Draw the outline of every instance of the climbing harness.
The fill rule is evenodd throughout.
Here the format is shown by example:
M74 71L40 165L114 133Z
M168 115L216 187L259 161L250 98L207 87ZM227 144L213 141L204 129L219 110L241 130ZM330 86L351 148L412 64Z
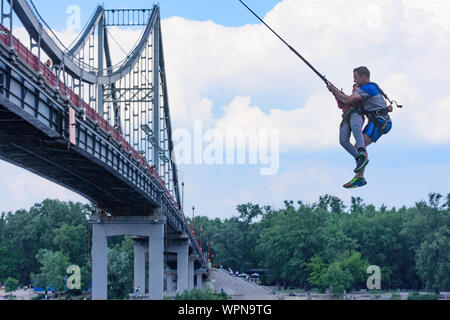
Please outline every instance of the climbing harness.
M398 108L403 108L403 105L399 105L395 100L390 100L389 98L379 86L377 83L371 82L368 84L374 85L380 93L390 104L391 105L395 104Z
M369 120L379 129L382 134L388 133L390 129L388 126L391 121L388 109L384 108L379 110L368 112L363 110L364 115L366 115ZM396 101L391 101L385 92L380 88L378 84L373 82L369 82L368 84L375 86L378 91L382 96L386 100L390 103L390 106L395 103L398 108L402 108L402 105L398 105Z

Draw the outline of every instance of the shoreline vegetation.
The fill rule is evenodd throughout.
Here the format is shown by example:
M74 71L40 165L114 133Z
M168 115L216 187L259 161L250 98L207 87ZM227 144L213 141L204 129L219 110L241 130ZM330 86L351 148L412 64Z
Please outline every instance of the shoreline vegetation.
M193 224L197 239L202 231L203 252L209 252L213 267L223 266L227 270L249 273L254 269L261 270L260 281L267 286L273 286L286 292L296 289L299 293L315 290L322 294L328 289L333 298L344 298L344 292L367 290L366 281L370 275L366 271L369 266L379 266L381 285L379 295L389 291L396 298L395 293L404 291L437 293L450 291L450 195L430 193L427 201L419 201L414 206L388 209L384 204L379 208L366 203L360 198L352 196L350 208L346 208L341 199L331 195L320 196L318 203L306 204L301 201L284 201L284 208L278 209L251 203L238 205L236 209L237 214L227 219L211 218L197 215ZM90 250L91 240L89 219L92 209L91 205L47 199L29 209L0 214L0 286L8 285L9 292L25 286L43 287L46 291L53 287L55 294L67 291L65 284L66 270L69 265L80 266L81 289L88 289L91 278ZM129 293L134 291L132 287L133 271L133 246L130 236L108 238L108 299L127 299Z

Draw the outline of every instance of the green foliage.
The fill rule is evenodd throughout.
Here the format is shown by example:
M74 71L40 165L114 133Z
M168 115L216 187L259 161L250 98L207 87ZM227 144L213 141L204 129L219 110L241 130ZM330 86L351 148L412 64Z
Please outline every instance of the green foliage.
M329 288L333 296L337 298L341 298L344 294L344 290L348 290L351 286L353 280L350 271L343 269L340 263L337 261L334 262L328 267L326 272L322 276L324 284Z
M92 263L90 260L89 262L82 266L81 267L81 288L82 290L87 289L90 287L90 283L92 278Z
M421 294L418 292L413 292L409 294L407 299L410 300L439 300L440 298L441 297L437 294Z
M265 215L261 221L261 231L260 236L257 242L257 251L262 258L262 267L269 269L272 280L277 280L282 282L286 285L288 283L294 283L298 285L303 285L307 283L307 264L315 254L322 251L326 244L326 239L323 229L326 222L326 211L322 209L313 210L309 207L302 206L297 210L289 203L284 210L271 212Z
M327 286L322 276L327 272L328 267L324 262L320 256L316 255L316 256L312 257L309 263L306 264L307 268L310 271L309 276L307 279L310 285L319 288L322 292Z
M264 269L262 276L266 284L281 284L286 288L293 286L307 290L314 288L321 290L328 288L338 298L344 290L363 289L367 278L366 269L369 264L380 266L382 290L403 289L441 291L450 291L450 193L445 197L436 193L429 193L427 201L419 201L412 207L388 208L384 205L378 209L357 197L352 197L350 207L346 210L342 200L332 195L322 195L317 203L307 204L301 201L285 201L283 208L279 209L248 203L237 206L237 215L224 220L202 216L195 216L194 228L197 239L202 235L202 247L204 252L209 251L216 265L223 265L225 269L248 273L252 269ZM58 283L66 274L63 265L76 264L81 268L82 289L88 288L91 277L91 266L88 261L90 240L88 216L91 207L79 203L45 200L29 209L0 214L0 281L10 278L17 279L20 285L29 285L32 279L39 283ZM130 237L117 237L109 242L108 282L110 298L120 299L125 298L132 292L133 262L133 247Z
M390 300L401 300L401 298L400 294L395 292L396 293L392 293Z
M248 204L242 204L237 206L237 210L239 213L239 219L245 223L246 225L250 225L253 219L257 218L258 216L262 215L262 211L259 205L254 205L250 203L246 203Z
M351 213L362 213L364 208L363 199L362 199L359 197L351 197Z
M44 249L40 249L37 254L36 258L41 265L40 273L36 274L32 273L31 275L31 279L35 287L36 286L43 287L48 290L52 287L59 293L63 291L65 287L65 283L66 269L70 264L69 259L64 253L60 251L54 252L50 250Z
M334 261L327 265L320 256L314 256L307 265L307 269L311 272L308 279L309 284L318 288L322 291L326 288L330 288L330 292L337 298L343 297L344 290L349 290L361 287L361 283L365 281L366 274L365 272L369 264L365 261L361 259L361 255L359 252L352 250L347 250L336 257Z
M277 210L248 203L237 207L238 216L224 220L202 218L203 232L203 241L211 243L211 252L217 254L216 264L221 264L226 268L247 272L253 268L267 269L264 279L268 285L277 283L286 286L298 286L307 289L314 287L323 290L333 284L335 288L361 289L365 288L368 275L366 269L368 265L380 265L382 289L387 290L405 288L417 290L426 286L427 290L440 291L450 290L449 238L448 233L450 227L450 194L444 199L441 195L431 193L427 202L421 201L411 208L389 209L384 205L377 210L373 205L365 204L361 198L352 196L350 209L345 213L345 207L339 198L329 195L320 197L319 202L308 205L301 201L284 201L284 208ZM331 274L334 270L343 277L342 282Z
M37 294L37 295L32 297L31 300L43 300L45 298L45 294L41 293Z
M367 261L363 260L360 253L356 251L352 250L351 251L347 251L339 257L337 261L338 261L342 269L347 271L350 273L352 280L351 286L346 289L350 290L352 288L361 288L363 283L365 284L366 279L367 275L366 271L369 265Z
M325 210L330 211L333 213L343 213L345 208L345 205L344 205L342 200L334 196L328 195L323 196L320 197L319 200L318 208L324 209Z
M230 298L231 297L227 296L225 292L218 293L214 293L211 288L208 288L203 290L198 288L195 288L190 291L184 290L182 294L177 293L175 300L229 300Z
M200 226L203 230L203 251L207 252L209 243L211 248L210 253L215 256L215 264L219 263L230 267L234 270L247 270L258 263L260 259L255 251L256 243L260 232L258 224L251 223L252 219L256 218L260 213L259 207L248 204L240 206L241 214L239 218L235 217L227 219L223 222L219 219L210 220L206 217L195 217L194 228L197 239L200 240Z
M133 280L133 259L132 242L130 237L125 237L121 244L117 244L111 248L108 248L108 299L125 299L129 297L129 293L133 292L132 282Z
M417 271L420 277L426 284L426 289L437 293L444 290L446 288L450 287L450 228L446 226L443 226L435 232L429 235L426 240L422 243L417 251L417 257L416 261Z
M88 241L87 236L89 228L87 216L90 211L90 206L77 203L54 200L45 200L41 203L35 204L29 211L19 210L15 212L1 213L0 218L0 279L11 277L18 279L21 284L27 285L31 283L30 275L39 273L40 265L36 257L39 249L46 249L54 252L61 251L74 263L82 267L86 264L88 249Z
M66 253L72 263L80 266L86 263L86 248L87 230L84 225L70 226L65 222L63 225L54 231L53 244L60 250Z
M9 292L11 293L19 288L19 284L18 280L10 277L5 280L5 292Z

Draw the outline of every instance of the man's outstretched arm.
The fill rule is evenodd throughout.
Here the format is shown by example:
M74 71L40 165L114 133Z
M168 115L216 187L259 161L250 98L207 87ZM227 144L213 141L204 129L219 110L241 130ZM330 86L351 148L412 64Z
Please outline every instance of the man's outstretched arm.
M327 87L332 94L340 101L346 104L348 104L360 102L363 100L363 97L356 92L352 93L353 94L349 96L345 94L338 89L334 86L332 84L328 83Z

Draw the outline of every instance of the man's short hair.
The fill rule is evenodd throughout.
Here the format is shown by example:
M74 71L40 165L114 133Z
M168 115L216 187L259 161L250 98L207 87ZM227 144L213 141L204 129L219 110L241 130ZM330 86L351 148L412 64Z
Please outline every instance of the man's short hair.
M360 66L362 67L355 68L354 71L355 72L356 72L361 76L367 76L365 77L370 78L370 72L368 68L364 66Z

